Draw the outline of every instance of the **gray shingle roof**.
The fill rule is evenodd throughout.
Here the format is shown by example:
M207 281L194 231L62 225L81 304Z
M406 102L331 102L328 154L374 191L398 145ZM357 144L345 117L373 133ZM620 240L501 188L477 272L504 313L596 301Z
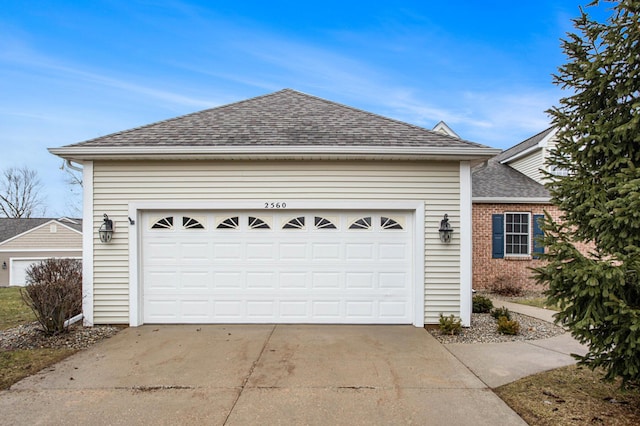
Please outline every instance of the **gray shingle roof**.
M288 89L270 94L112 134L69 146L74 147L169 147L181 146L188 147L211 146L303 146L307 145L330 146L366 146L462 148L487 148L482 145L462 140L416 126Z
M73 222L63 218L0 218L0 243L44 224L53 220L55 220L67 226L80 232L82 232L82 219L71 219Z
M549 198L549 192L544 186L507 165L502 164L497 160L499 156L491 159L478 166L474 167L472 171L472 198L502 198L507 199L511 198L515 199L530 198Z
M506 150L501 153L496 157L497 161L502 161L514 156L538 144L542 140L550 133L556 128L552 126L541 132L529 138Z

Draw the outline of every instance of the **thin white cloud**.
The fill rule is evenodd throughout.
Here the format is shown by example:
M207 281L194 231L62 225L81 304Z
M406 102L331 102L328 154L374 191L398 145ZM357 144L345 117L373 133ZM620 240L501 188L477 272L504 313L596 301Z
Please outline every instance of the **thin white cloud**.
M13 65L17 65L41 72L47 72L57 75L61 82L67 83L76 79L86 82L100 85L110 89L117 89L127 92L132 92L152 99L195 108L206 108L217 104L211 100L190 97L175 93L150 87L121 79L110 77L102 73L88 71L76 66L68 64L31 50L23 45L13 44L9 46L5 43L0 43L0 53L0 61Z

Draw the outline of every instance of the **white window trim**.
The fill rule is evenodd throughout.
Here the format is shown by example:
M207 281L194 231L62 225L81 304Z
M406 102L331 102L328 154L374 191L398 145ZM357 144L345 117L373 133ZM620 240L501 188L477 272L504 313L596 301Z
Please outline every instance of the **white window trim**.
M414 303L412 316L414 327L424 327L425 308L424 304L425 296L425 241L424 234L425 212L424 201L399 200L395 201L363 200L351 201L281 200L287 204L286 210L377 210L392 211L401 210L413 212L413 243L414 247L413 272L413 291ZM135 219L135 231L130 232L128 240L129 248L129 325L133 327L142 325L142 300L140 288L142 272L139 267L140 227L143 212L150 210L205 210L209 211L222 210L250 210L254 211L265 210L265 199L258 200L226 201L214 203L191 200L182 200L178 203L166 201L152 201L130 202L128 206L128 216ZM87 209L84 216L87 218ZM85 232L85 236L91 232Z
M531 212L513 211L509 211L504 213L504 257L507 258L530 258L532 254L532 216L533 216ZM528 217L527 221L528 225L527 240L527 254L513 254L507 253L507 214L513 214L522 215L526 214ZM513 234L520 234L518 233L510 233Z

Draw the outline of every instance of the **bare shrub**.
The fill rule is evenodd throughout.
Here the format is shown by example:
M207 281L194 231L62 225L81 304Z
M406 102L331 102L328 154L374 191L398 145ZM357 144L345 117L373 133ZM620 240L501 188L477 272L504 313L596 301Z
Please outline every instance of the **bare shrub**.
M511 297L515 297L523 295L524 291L522 287L515 284L510 280L508 276L502 275L496 278L488 287L488 289L491 293L503 296Z
M33 311L38 321L47 335L54 335L67 332L69 325L65 326L65 321L82 312L82 265L80 260L72 259L56 259L50 258L31 266L26 270L27 286L20 290L24 301Z

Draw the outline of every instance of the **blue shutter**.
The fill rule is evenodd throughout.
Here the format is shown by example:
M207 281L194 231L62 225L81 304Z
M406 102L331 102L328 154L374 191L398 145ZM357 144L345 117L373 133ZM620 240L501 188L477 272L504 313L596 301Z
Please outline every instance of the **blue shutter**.
M501 214L492 214L492 258L504 258L504 216Z
M533 247L534 259L538 259L540 257L535 255L537 254L544 253L544 246L541 240L544 235L540 222L544 219L544 215L533 215Z

